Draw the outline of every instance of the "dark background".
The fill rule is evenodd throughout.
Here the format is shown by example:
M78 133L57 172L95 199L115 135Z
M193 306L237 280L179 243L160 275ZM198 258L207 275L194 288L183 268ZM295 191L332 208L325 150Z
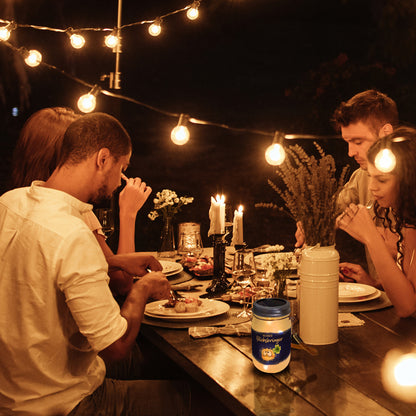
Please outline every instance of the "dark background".
M224 192L230 213L240 204L244 205L245 239L250 246L266 243L293 245L294 224L289 218L273 211L253 207L256 202L280 202L274 192L267 184L267 178L274 178L274 169L264 161L264 151L271 142L274 130L298 134L334 135L329 119L336 106L356 93L369 88L380 89L397 101L402 121L413 124L416 116L415 95L416 2L409 0L206 0L201 2L199 19L191 23L182 12L164 19L163 33L157 38L149 37L146 24L132 26L123 30L123 50L120 63L122 89L115 92L171 113L186 113L195 118L248 130L243 132L209 125L190 125L191 139L186 146L175 146L170 140L170 130L177 124L177 118L116 98L99 95L97 109L114 115L120 119L131 135L134 148L128 175L141 177L157 191L167 188L196 199L175 218L177 222L192 220L201 222L204 244L210 244L207 237L210 197ZM60 72L43 67L24 69L31 89L29 102L18 99L22 82L18 75L11 50L0 43L0 69L1 148L0 161L1 193L7 190L12 151L20 128L29 115L40 108L59 105L75 108L77 99L89 89ZM100 75L114 71L115 55L102 45L103 32L88 32L86 46L78 52L70 47L66 34L18 27L9 40L13 45L39 49L45 62L83 81L110 89L107 81L100 82ZM115 27L117 20L117 1L87 0L82 1L14 0L12 9L0 11L0 18L13 19L18 23L60 28ZM190 4L185 1L147 1L123 0L122 24L150 20ZM152 222L146 217L153 205L151 196L137 216L137 249L156 249L161 226L159 220ZM357 166L346 156L346 144L340 139L319 140L327 153L334 155L339 167L350 164L352 170ZM313 150L311 140L295 140L309 151ZM11 117L12 107L19 107L19 117ZM270 136L253 132L269 132Z

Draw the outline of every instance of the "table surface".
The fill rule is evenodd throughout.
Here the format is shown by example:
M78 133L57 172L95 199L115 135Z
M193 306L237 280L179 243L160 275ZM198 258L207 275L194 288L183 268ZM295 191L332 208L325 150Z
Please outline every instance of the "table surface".
M263 373L254 367L251 358L251 337L247 336L240 337L217 335L208 338L192 339L189 335L187 329L164 328L147 324L142 325L141 334L153 345L167 355L179 365L194 379L210 392L236 415L350 415L397 415L412 416L416 414L416 404L410 404L393 398L384 390L381 379L381 367L386 353L396 347L407 353L415 348L416 340L416 321L412 318L401 319L396 316L394 308L389 307L382 310L354 313L366 323L362 326L339 328L339 341L335 344L315 347L318 351L318 355L312 355L303 350L293 349L290 364L284 371L274 374Z

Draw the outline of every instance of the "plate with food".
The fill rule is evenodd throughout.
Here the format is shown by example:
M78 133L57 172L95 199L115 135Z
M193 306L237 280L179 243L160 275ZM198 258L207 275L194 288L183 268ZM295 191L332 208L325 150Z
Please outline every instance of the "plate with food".
M162 266L162 271L168 278L168 276L172 276L179 273L183 270L183 266L179 263L171 261L163 260L159 260L159 262Z
M165 300L161 300L152 302L146 305L144 314L149 317L172 321L199 320L214 317L226 313L231 308L227 303L211 299L189 298L180 298L175 301L173 305L171 301Z
M198 278L209 278L213 276L213 258L208 256L204 256L200 257L187 257L183 265L194 275Z
M255 258L256 268L259 270L266 270L270 267L280 269L292 270L297 273L298 262L294 253L292 252L280 252L278 253L266 253L257 255L253 258Z

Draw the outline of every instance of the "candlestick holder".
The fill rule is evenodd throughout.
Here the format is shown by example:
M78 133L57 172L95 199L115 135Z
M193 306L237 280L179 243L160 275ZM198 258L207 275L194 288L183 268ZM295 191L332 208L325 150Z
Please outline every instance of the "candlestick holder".
M213 234L213 279L211 283L206 290L209 295L215 295L224 293L228 288L229 284L225 270L225 247L227 244L224 238L226 234Z

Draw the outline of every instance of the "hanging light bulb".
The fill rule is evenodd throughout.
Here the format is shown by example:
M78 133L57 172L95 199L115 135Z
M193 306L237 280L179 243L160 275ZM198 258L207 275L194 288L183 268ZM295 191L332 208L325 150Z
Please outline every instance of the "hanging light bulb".
M115 34L117 33L113 31L111 34L106 36L105 39L105 45L109 48L113 49L114 48L118 45L119 41L119 37Z
M26 55L24 59L26 64L31 67L35 67L39 65L41 63L42 59L42 55L39 51L35 50L30 50L24 55Z
M149 26L148 31L150 35L155 37L160 35L162 29L161 26L161 20L162 19L158 18Z
M88 93L81 96L78 100L77 105L80 110L81 111L85 113L89 113L93 111L95 109L96 105L96 97L100 91L102 89L97 85L95 85L92 90Z
M285 136L276 132L274 138L273 143L266 149L265 156L267 162L271 165L276 166L282 164L285 159L286 154L284 148L282 144L284 137Z
M375 160L375 167L380 171L384 173L388 173L392 171L394 169L396 165L396 158L392 151L388 148L384 148L380 150L380 152L376 155Z
M198 10L200 3L199 1L195 1L187 11L187 15L188 19L193 20L197 19L199 15L199 10Z
M187 143L189 141L190 135L188 128L186 126L188 118L189 117L181 113L178 123L176 127L172 129L171 135L171 139L174 144L179 145L183 145Z
M0 40L2 41L6 41L10 38L11 30L9 29L9 25L1 27L0 28Z
M72 33L70 36L70 41L73 48L77 49L81 49L85 44L85 38L81 35L77 33Z

